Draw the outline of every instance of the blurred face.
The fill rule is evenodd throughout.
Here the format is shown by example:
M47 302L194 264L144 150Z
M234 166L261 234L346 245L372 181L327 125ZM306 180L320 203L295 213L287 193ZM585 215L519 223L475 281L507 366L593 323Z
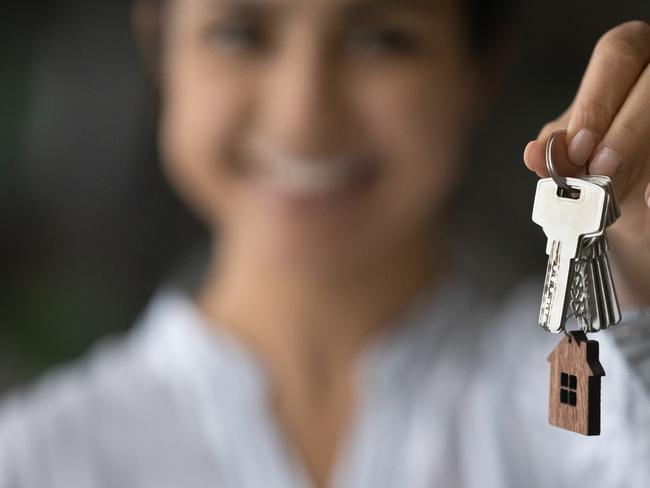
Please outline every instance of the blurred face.
M161 142L166 173L181 195L228 246L235 246L255 257L295 265L336 267L379 257L428 232L438 217L459 173L459 150L472 117L477 81L464 30L464 21L454 0L171 0L165 16Z

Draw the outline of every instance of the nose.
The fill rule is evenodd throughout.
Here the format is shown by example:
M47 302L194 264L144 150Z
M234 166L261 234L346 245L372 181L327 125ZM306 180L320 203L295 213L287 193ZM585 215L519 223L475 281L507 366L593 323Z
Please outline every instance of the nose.
M270 69L264 80L258 108L258 135L267 147L271 147L278 153L303 160L320 159L338 156L346 145L346 126L351 118L346 114L341 80L333 63L315 42L295 43L283 53L281 60Z

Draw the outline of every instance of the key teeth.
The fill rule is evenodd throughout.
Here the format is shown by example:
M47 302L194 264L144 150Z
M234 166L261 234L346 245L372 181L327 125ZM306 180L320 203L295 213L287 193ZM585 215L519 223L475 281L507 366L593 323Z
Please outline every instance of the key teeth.
M558 275L561 265L561 244L557 241L552 241L549 247L549 259L548 259L542 299L538 321L542 327L551 332L559 332L563 329L565 320L563 312L560 322L556 328L550 327L550 322L553 318L553 308L558 295ZM562 303L566 300L566 288L564 288L565 296Z
M586 246L582 247L578 257L575 261L571 271L573 275L570 281L569 304L567 318L575 317L578 322L579 326L585 333L596 332L606 329L619 323L621 319L620 308L616 294L607 256L608 247L605 234L600 237L596 238Z
M563 324L560 328L556 329L552 329L547 326L547 325L540 323L539 325L546 331L554 334L558 334L561 333L565 331L565 327Z

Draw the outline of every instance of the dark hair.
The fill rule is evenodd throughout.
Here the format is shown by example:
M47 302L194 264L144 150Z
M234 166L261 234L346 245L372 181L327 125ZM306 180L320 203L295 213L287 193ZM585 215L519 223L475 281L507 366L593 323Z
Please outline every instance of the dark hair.
M489 55L503 40L504 35L512 29L515 19L516 8L514 0L462 0L463 5L468 23L468 30L471 40L472 46L475 52L480 55Z

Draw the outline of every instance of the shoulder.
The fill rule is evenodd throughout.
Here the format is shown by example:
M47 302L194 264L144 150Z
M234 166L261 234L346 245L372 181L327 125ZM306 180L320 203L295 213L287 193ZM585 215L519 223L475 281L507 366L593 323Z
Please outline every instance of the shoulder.
M55 480L73 481L78 486L97 486L88 481L98 462L110 462L109 453L124 447L133 447L136 432L141 433L149 427L155 431L150 415L144 415L146 404L156 404L158 412L164 410L165 400L169 395L169 386L148 356L148 333L138 324L129 332L102 339L81 358L47 372L35 382L12 392L0 401L0 487L15 486L2 477L13 476L21 480L19 486L59 486Z
M126 339L121 340L113 339L110 344L104 342L99 349L94 350L81 359L47 373L34 383L10 393L0 404L0 462L11 463L4 471L0 465L0 473L13 470L23 478L28 471L28 466L42 466L46 471L48 466L58 464L66 457L78 456L90 449L89 443L97 439L98 430L115 420L117 407L124 409L128 391L139 381L132 370L133 363L129 360L126 348ZM37 473L27 475L37 477Z
M191 478L193 486L206 486L218 478L223 453L227 459L231 447L226 443L218 443L214 434L229 426L214 421L220 418L233 418L244 403L257 399L263 392L263 379L257 366L229 336L212 331L187 295L180 289L161 287L129 333L103 340L79 360L48 373L34 384L13 393L0 403L0 488L83 486L87 488L122 486L183 486ZM208 453L204 450L207 442L212 447Z

